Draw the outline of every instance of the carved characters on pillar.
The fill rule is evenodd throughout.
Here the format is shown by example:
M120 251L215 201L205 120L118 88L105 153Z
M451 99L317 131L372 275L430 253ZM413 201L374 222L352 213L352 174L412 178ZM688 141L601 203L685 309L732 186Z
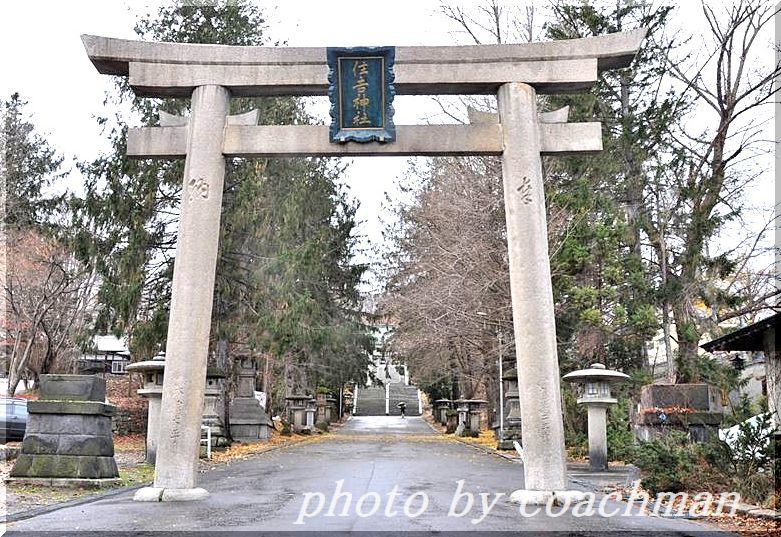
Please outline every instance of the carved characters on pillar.
M526 206L532 202L532 188L530 179L528 177L524 176L521 181L520 185L516 189L522 201Z
M171 439L175 442L179 439L181 435L183 415L184 415L184 388L180 385L174 385L171 390L173 393L175 404L175 411L171 417L172 425L170 432Z
M188 198L191 203L197 199L209 199L209 183L202 177L196 177L189 180L188 185L189 196Z

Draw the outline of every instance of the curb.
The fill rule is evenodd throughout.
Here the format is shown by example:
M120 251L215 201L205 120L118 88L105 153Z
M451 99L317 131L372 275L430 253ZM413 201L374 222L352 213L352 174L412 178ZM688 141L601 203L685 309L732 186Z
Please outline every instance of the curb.
M58 503L0 516L0 523L9 523L24 520L45 514L62 509L86 504L90 503L127 492L131 492L147 486L151 486L151 482L148 483L138 484L126 487L122 487L72 500Z
M285 448L291 448L300 445L310 443L321 436L321 434L315 434L298 442L279 444L275 446L272 446L265 450L248 454L243 458L232 459L224 461L211 462L210 458L204 461L208 461L205 466L199 469L199 473L205 473L208 471L216 469L224 465L228 465L234 462L245 461L258 456Z
M756 518L774 520L781 520L781 513L772 509L768 509L753 505L740 503L736 505L729 505L735 507L735 512L752 518Z
M521 461L519 458L506 455L498 451L478 444L474 444L467 441L463 440L459 437L454 436L454 439L463 444L481 451L485 453L500 457L511 462L521 463Z

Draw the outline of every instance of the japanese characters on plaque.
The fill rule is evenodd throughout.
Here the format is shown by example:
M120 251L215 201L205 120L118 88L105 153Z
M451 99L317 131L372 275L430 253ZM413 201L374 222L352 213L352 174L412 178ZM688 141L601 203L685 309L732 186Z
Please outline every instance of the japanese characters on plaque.
M395 142L395 127L393 123L394 74L393 69L395 54L395 47L358 47L356 48L327 48L327 56L329 71L329 96L331 104L331 116L330 141L334 143L357 142Z

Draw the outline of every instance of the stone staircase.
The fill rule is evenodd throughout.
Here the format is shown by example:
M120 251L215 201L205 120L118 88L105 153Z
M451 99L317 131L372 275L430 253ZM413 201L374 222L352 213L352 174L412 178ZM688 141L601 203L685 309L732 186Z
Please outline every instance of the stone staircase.
M354 410L354 415L359 416L377 416L386 415L386 400L385 402L386 391L384 387L371 387L367 388L359 388L357 392L357 397L356 406ZM409 386L398 383L391 383L389 386L389 414L397 416L401 414L397 404L402 401L406 403L406 414L410 416L419 416L419 398L417 386Z
M358 388L357 393L356 405L354 411L354 415L361 416L374 416L385 415L386 404L385 401L385 387L369 387L367 388Z
M419 396L418 389L415 385L394 384L390 384L389 391L389 405L390 415L400 415L400 410L396 405L402 401L406 403L406 415L411 416L419 416Z

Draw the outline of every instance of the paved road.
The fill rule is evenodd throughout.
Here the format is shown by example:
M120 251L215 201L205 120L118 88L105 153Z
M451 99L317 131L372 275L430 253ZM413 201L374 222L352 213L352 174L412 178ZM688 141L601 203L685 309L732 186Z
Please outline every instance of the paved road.
M197 503L134 503L130 492L88 504L64 509L8 526L12 536L37 531L146 531L155 530L184 531L250 530L435 531L538 531L599 532L618 531L657 532L661 535L700 535L711 528L695 522L643 516L577 517L572 509L554 517L543 513L529 517L520 515L518 507L508 503L502 495L483 519L483 501L490 506L498 493L506 494L522 486L522 468L519 464L436 435L421 418L363 417L354 418L329 439L287 447L214 469L202 475L202 485L212 493L208 499ZM461 493L473 494L474 502L469 511L465 495L453 507L453 500L462 479ZM624 510L627 504L607 503L607 511Z

